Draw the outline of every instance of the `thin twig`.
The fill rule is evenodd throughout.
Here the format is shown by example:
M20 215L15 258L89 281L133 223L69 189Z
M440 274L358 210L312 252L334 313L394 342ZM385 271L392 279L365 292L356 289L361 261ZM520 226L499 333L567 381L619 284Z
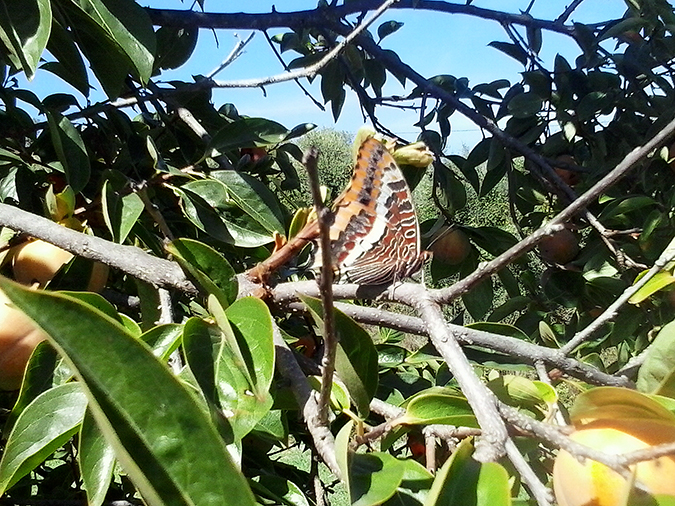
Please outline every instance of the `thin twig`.
M276 57L282 65L285 71L289 72L290 70L283 59L266 31L262 31L268 44ZM303 92L321 111L325 111L325 106L311 95L311 94L298 78L293 81L295 81L298 86Z
M507 455L522 480L539 506L550 506L553 502L553 497L551 492L540 480L532 468L520 452L511 438L506 441L505 447Z
M301 412L313 441L316 450L326 465L336 477L341 478L341 472L336 459L334 437L328 428L319 421L319 409L316 392L311 387L307 379L295 358L293 353L284 340L276 323L273 327L273 338L275 347L276 367L279 372L291 385L291 390L300 408Z
M217 67L207 74L206 78L211 79L243 54L243 50L248 43L254 38L255 32L251 32L248 37L244 40L238 40L231 52L229 54Z
M323 328L324 351L322 359L322 381L319 402L319 419L324 424L328 424L328 417L337 346L333 308L333 294L332 289L334 277L332 253L330 237L330 212L325 206L322 200L318 175L317 163L318 159L318 150L314 146L304 154L303 163L307 171L311 191L316 211L319 230L320 251L322 263L319 281L323 312Z
M642 276L639 280L625 290L613 303L608 306L606 310L584 329L576 334L570 341L560 348L560 351L565 354L571 353L577 346L591 338L591 336L605 324L613 320L618 313L619 308L625 304L628 300L644 286L670 262L675 258L675 239L668 245L649 271Z

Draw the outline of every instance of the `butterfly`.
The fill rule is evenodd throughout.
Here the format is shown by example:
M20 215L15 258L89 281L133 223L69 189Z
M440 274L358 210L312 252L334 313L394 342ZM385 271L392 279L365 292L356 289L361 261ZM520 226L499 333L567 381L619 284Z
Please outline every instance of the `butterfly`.
M333 263L337 281L362 284L379 285L390 283L410 276L419 270L431 253L421 250L419 225L408 185L393 157L380 141L372 137L365 140L360 146L352 177L346 188L334 203L330 217L330 240ZM318 243L318 226L316 221L310 221L297 236L266 260L249 271L249 276L252 280L265 282L271 271L287 261L291 255L309 242ZM318 271L321 266L321 254L317 245L311 270Z

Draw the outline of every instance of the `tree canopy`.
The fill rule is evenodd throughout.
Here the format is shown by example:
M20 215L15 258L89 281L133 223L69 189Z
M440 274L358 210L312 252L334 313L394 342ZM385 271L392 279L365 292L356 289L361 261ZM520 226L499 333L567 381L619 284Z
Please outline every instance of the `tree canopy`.
M480 1L385 0L320 1L314 10L253 14L210 12L210 2L200 0L179 10L148 8L133 0L0 0L0 241L2 261L0 321L1 497L10 505L40 500L163 505L344 504L466 505L553 504L673 504L672 478L653 469L672 470L675 438L675 225L675 8L665 0L627 0L624 17L585 24L570 21L584 0L573 0L550 20L529 13L492 10ZM319 231L331 222L326 193L310 198L310 187L326 184L333 199L350 176L363 133L351 148L346 134L242 115L234 103L215 103L213 89L272 86L294 80L310 101L339 119L352 93L367 123L384 139L412 189L420 220L421 247L434 253L418 277L383 286L331 283L332 265L314 280L303 235L316 218ZM456 68L437 76L420 75L418 61L403 61L385 42L400 35L401 21L380 21L383 11L403 19L413 9L430 16L464 15L501 24L504 38L491 42L497 56L523 64L517 82L496 74L491 82L473 84ZM259 79L220 81L216 73L166 80L166 71L184 68L205 30L262 31L286 71ZM469 118L483 132L480 141L461 154L446 148L455 117ZM417 139L402 139L379 118L384 107L417 112ZM540 58L547 31L567 37L579 50L575 60ZM65 86L41 99L32 88L48 71ZM250 274L280 255L284 258L262 277ZM221 67L231 64L248 44L242 40ZM608 491L599 499L591 481L602 479ZM92 102L92 88L105 92L105 100ZM81 106L68 84L87 100ZM319 165L319 178L304 174Z

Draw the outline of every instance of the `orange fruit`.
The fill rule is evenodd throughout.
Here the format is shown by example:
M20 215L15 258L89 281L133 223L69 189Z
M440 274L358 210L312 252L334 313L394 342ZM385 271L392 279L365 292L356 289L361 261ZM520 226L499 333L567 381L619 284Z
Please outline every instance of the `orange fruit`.
M0 390L14 390L20 388L26 365L32 352L39 342L47 338L46 334L33 323L24 313L13 307L4 293L0 291Z
M631 491L631 483L610 468L588 458L581 462L565 450L561 450L556 458L553 471L553 488L559 506L623 506ZM620 454L651 447L650 440L655 444L675 440L675 427L645 419L641 421L639 430L633 431L634 426L617 424L609 420L607 424L615 427L603 427L595 422L592 428L583 428L573 433L570 437L575 441L591 448L610 454ZM640 462L630 467L635 474L635 484L639 490L653 494L675 495L675 456L666 456L653 460Z
M566 264L575 258L579 252L579 245L577 237L572 231L565 229L547 237L540 242L538 248L541 256L546 262L563 265Z
M14 279L20 283L31 286L36 283L42 288L51 280L61 267L70 261L74 255L50 243L40 240L32 240L24 243L14 248L12 263ZM97 292L101 291L107 282L108 272L108 266L97 262L93 265L90 279L87 290Z
M461 229L448 227L439 232L431 243L430 248L435 258L447 264L454 265L462 263L471 252L471 244L466 234Z

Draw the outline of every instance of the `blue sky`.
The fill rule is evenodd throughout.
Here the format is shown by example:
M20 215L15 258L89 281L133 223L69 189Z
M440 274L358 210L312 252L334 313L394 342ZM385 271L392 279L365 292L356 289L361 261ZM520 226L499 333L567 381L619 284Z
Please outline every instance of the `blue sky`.
M520 64L488 45L492 40L510 41L498 23L467 16L410 10L390 10L374 24L390 20L402 21L405 25L397 32L383 40L383 47L397 51L402 60L427 77L439 74L448 74L468 78L471 86L501 78L507 78L513 83L519 80ZM311 122L321 126L354 132L364 123L355 95L348 93L341 117L335 125L330 111L323 112L307 99L295 83L289 82L266 87L266 97L260 89L215 90L213 97L217 106L227 102L234 102L241 114L271 118L289 127L300 123ZM189 62L179 69L162 75L161 80L179 79L189 81L192 74L208 74L229 53L239 37L246 38L250 31L218 31L216 35L209 30L201 30L196 50ZM269 48L263 34L257 33L242 56L216 77L221 80L262 77L283 72L280 64ZM285 0L273 2L265 0L236 1L206 0L205 4L207 12L269 12L274 3L278 12L314 8L317 0ZM597 22L620 17L626 9L623 0L586 0L572 17L570 21ZM413 140L419 131L413 126L418 115L381 107L377 113L382 122L399 135ZM569 38L544 31L541 56L547 67L558 52L572 62L580 51ZM465 146L473 146L480 138L480 131L471 123L456 113L451 118L453 131L448 146L451 151L458 152ZM40 70L31 83L21 83L41 96L58 91L72 92L84 103L83 97L46 72ZM570 0L537 0L530 12L534 16L551 20L561 13ZM516 13L526 8L531 0L473 0L474 6ZM158 8L185 9L193 3L189 0L141 0L140 4ZM389 76L383 94L403 95L411 89L404 90L395 78ZM321 101L318 80L310 89L314 97ZM102 100L103 94L93 92L92 100ZM293 56L289 51L284 56L288 62Z

